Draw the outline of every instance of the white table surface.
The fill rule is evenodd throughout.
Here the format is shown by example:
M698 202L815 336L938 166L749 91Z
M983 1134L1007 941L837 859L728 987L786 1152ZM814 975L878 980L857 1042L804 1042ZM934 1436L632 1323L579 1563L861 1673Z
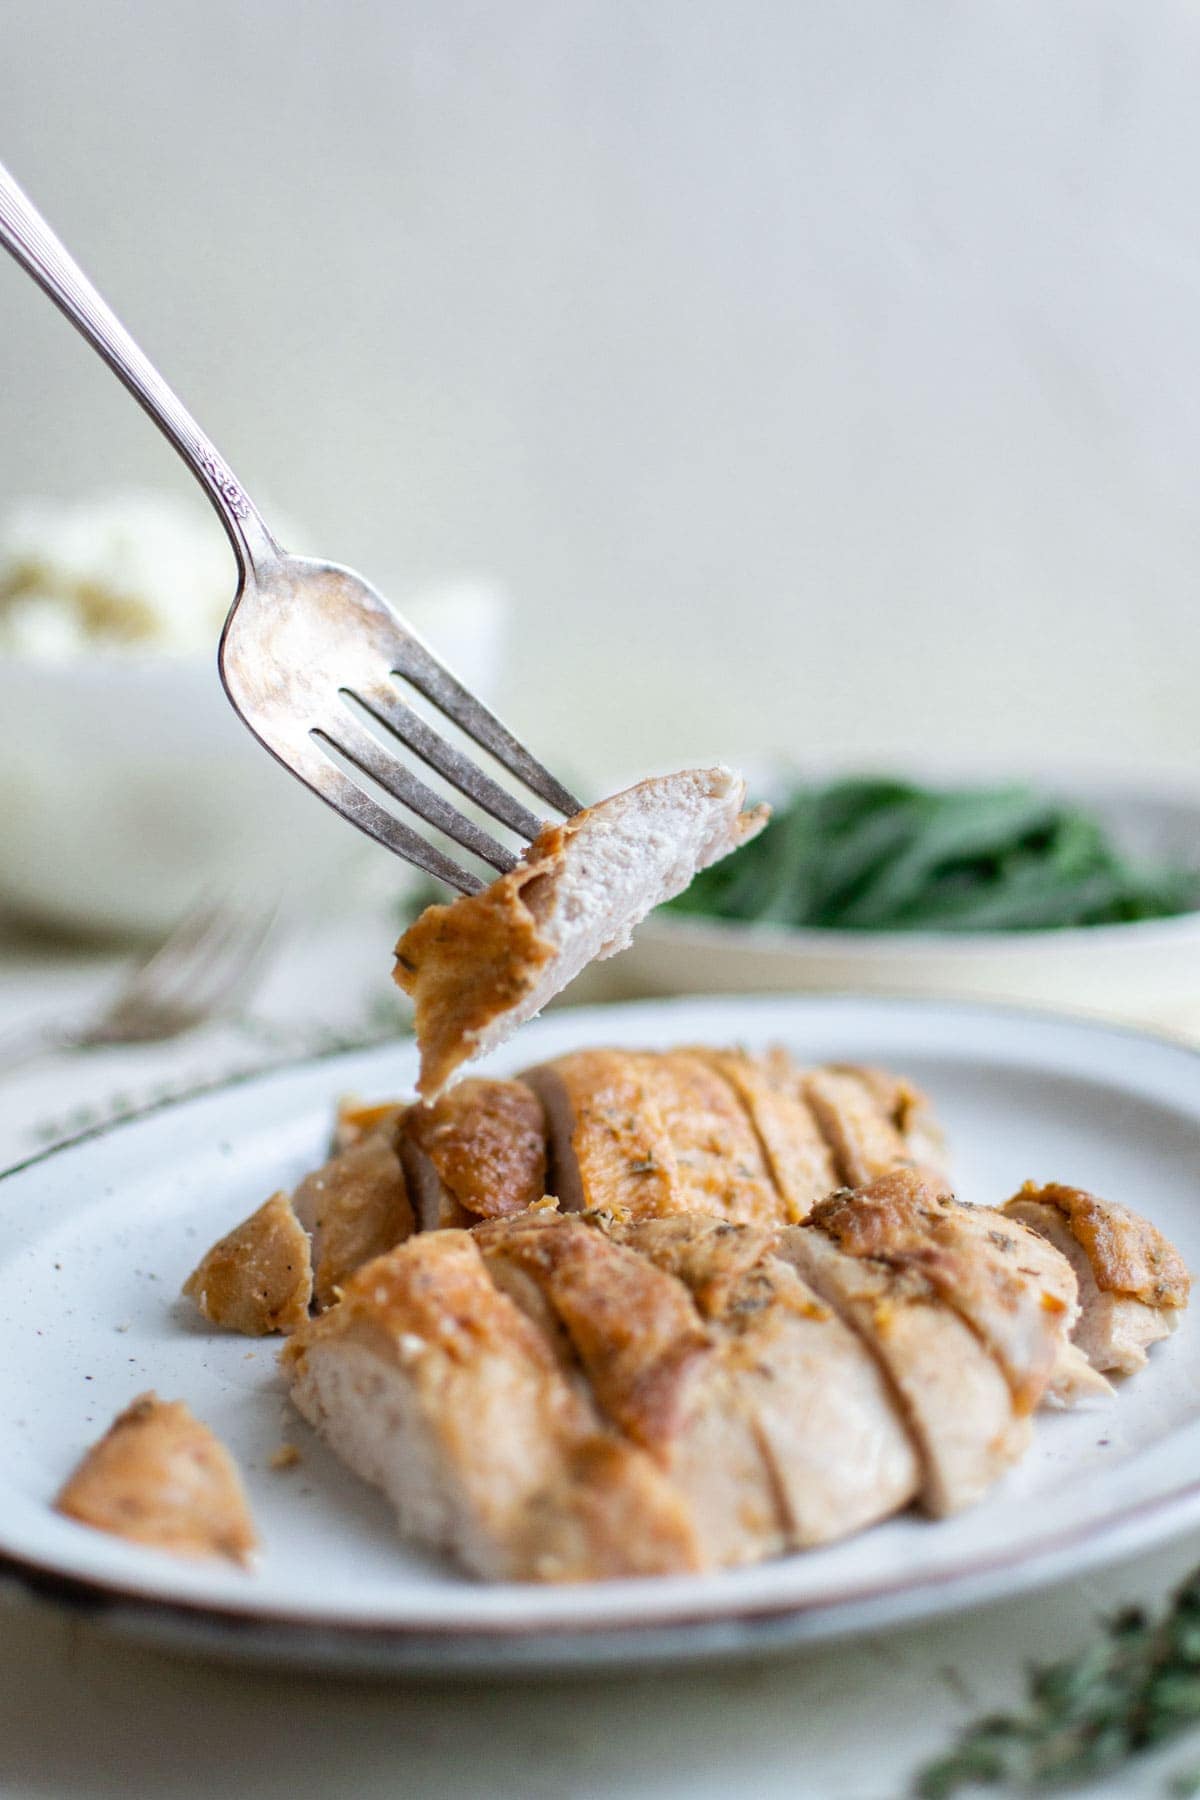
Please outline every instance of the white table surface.
M123 1644L94 1627L19 1600L0 1606L0 1793L6 1796L190 1796L236 1792L240 1800L348 1794L359 1800L451 1794L463 1800L734 1800L901 1800L921 1759L940 1751L963 1721L1019 1698L1023 1665L1068 1653L1089 1638L1098 1619L1126 1601L1155 1602L1200 1559L1200 1539L1089 1577L953 1619L753 1664L594 1680L454 1683L337 1680L212 1666ZM383 979L393 922L372 915L295 934L281 944L254 1000L257 1029L217 1026L167 1049L88 1053L0 1077L0 1168L91 1119L321 1041L332 1030L356 1037L403 1018ZM0 935L0 1033L20 1019L47 1011L71 1016L117 980L120 959ZM1099 1796L1162 1795L1167 1772L1200 1763L1200 1743L1182 1744L1086 1791Z

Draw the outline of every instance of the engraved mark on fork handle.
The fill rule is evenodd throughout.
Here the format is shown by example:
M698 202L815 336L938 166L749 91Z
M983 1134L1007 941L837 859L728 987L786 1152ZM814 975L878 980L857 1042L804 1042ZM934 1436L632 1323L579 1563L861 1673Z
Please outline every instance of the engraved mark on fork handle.
M197 461L219 490L230 509L238 518L243 519L249 516L251 506L228 470L209 449L197 444L193 447Z

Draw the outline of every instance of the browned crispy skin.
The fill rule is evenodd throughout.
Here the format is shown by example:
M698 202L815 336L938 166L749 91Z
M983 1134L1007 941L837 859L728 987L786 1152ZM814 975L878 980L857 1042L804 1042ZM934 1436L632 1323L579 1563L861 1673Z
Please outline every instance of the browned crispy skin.
M780 1201L780 1222L802 1222L815 1202L838 1186L839 1176L828 1145L800 1088L796 1072L782 1052L768 1058L757 1058L743 1052L698 1049L694 1052L708 1061L728 1082L742 1102L760 1144L766 1166Z
M181 1401L165 1402L151 1391L136 1398L85 1456L53 1502L57 1511L90 1526L172 1554L200 1557L223 1556L243 1563L256 1546L256 1536L236 1467L224 1447Z
M514 1263L536 1281L565 1329L600 1407L627 1435L651 1449L676 1432L692 1374L711 1346L685 1286L579 1219L534 1214L530 1229L519 1220L496 1227L481 1227L476 1236L486 1259Z
M359 1266L406 1239L414 1231L415 1221L397 1149L389 1133L376 1133L360 1140L306 1177L294 1193L293 1204L300 1221L313 1233L315 1260L314 1294L319 1306L331 1305L344 1282Z
M501 1217L522 1212L546 1193L546 1126L541 1100L522 1082L468 1078L431 1103L411 1107L403 1125L401 1151L411 1148L428 1160L433 1176L453 1202L475 1218Z
M1041 1187L1029 1182L1003 1209L1005 1216L1021 1221L1062 1253L1071 1264L1078 1282L1081 1313L1072 1330L1072 1340L1094 1370L1130 1376L1146 1365L1148 1348L1174 1331L1189 1295L1190 1277L1176 1250L1149 1222L1123 1206L1078 1189L1052 1184Z
M345 1097L337 1105L331 1152L336 1154L351 1147L366 1138L380 1133L393 1136L399 1127L407 1108L404 1104L395 1102L365 1103L351 1097Z
M396 947L395 981L414 1002L416 1036L423 1050L418 1092L429 1097L439 1093L461 1062L471 1055L482 1032L532 991L540 974L556 953L552 944L541 935L538 917L530 904L542 882L558 867L569 827L548 824L515 868L477 894L427 908L403 935ZM463 969L471 970L471 981L464 980Z
M1011 1204L1023 1200L1053 1206L1063 1215L1088 1258L1099 1291L1125 1295L1154 1307L1185 1308L1190 1295L1190 1274L1178 1251L1149 1220L1116 1202L1104 1200L1087 1191L1055 1183L1043 1185L1027 1182Z
M899 1268L919 1268L942 1298L957 1310L991 1349L1010 1383L1019 1412L1030 1411L1039 1403L1060 1362L1077 1309L1076 1277L1064 1258L1023 1226L990 1209L962 1206L934 1180L910 1169L898 1169L859 1190L838 1192L814 1208L809 1221L849 1255L877 1258Z
M936 1141L924 1098L910 1085L873 1071L818 1069L805 1077L779 1049L760 1059L740 1052L696 1048L665 1052L580 1051L528 1071L525 1078L543 1098L551 1135L553 1184L565 1210L602 1210L631 1219L702 1213L739 1223L781 1224L803 1221L812 1205L842 1182L860 1184L897 1167L912 1167L919 1150L927 1164Z
M852 1077L875 1101L903 1141L908 1160L921 1169L945 1177L949 1173L946 1141L927 1095L906 1078L872 1066L831 1064L834 1072Z
M553 1137L555 1186L561 1206L569 1211L606 1209L620 1216L653 1217L686 1210L674 1152L654 1096L648 1071L650 1058L600 1049L577 1052L526 1072L525 1078L543 1100Z
M905 1139L871 1087L854 1071L820 1067L803 1076L801 1091L811 1107L832 1154L840 1181L848 1188L861 1188L893 1169L912 1164L913 1159Z
M314 1289L309 1240L286 1194L277 1193L265 1202L257 1211L214 1244L184 1283L182 1292L193 1299L205 1319L240 1333L253 1336L294 1330L307 1316Z
M607 1431L588 1394L568 1379L542 1331L491 1279L477 1243L465 1232L449 1230L416 1238L363 1268L347 1282L342 1302L290 1339L283 1356L299 1406L358 1472L388 1491L409 1534L456 1553L471 1569L490 1578L566 1580L681 1570L698 1567L699 1552L686 1507L642 1450Z
M680 1211L709 1214L745 1224L782 1222L783 1210L758 1137L735 1088L707 1057L681 1050L637 1058L651 1100L661 1120L673 1154Z
M720 1317L727 1311L730 1295L744 1277L770 1252L776 1235L772 1229L736 1226L717 1219L689 1215L631 1222L605 1221L603 1228L618 1241L628 1245L686 1285L704 1317Z

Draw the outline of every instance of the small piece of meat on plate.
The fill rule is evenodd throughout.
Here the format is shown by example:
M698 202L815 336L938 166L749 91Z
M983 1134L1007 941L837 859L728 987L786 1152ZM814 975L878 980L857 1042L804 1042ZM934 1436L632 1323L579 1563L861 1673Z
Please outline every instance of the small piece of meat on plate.
M157 1550L189 1557L223 1557L245 1563L256 1546L256 1536L242 1484L232 1457L207 1426L197 1420L183 1401L164 1402L152 1390L136 1398L115 1420L103 1437L89 1450L60 1491L53 1505L58 1512L89 1526Z
M314 1297L321 1308L333 1304L342 1285L357 1268L406 1239L415 1230L415 1220L393 1131L387 1130L367 1135L308 1175L295 1190L292 1205L302 1225L313 1234Z
M1004 1216L1016 1219L1053 1245L1071 1264L1078 1283L1080 1314L1071 1336L1096 1370L1129 1376L1146 1365L1148 1347L1169 1335L1176 1327L1189 1298L1191 1276L1174 1246L1147 1220L1122 1205L1070 1186L1028 1184L1003 1207Z
M205 1320L251 1337L292 1330L307 1318L313 1290L310 1242L286 1194L279 1192L213 1245L184 1283L182 1292L193 1300Z

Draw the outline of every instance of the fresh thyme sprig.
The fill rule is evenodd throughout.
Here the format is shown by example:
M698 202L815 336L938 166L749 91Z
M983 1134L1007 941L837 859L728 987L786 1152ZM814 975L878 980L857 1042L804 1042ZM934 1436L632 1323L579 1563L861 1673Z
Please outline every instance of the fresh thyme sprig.
M1066 1788L1105 1775L1132 1756L1151 1749L1200 1724L1200 1568L1190 1575L1157 1621L1139 1609L1125 1609L1107 1623L1103 1637L1074 1657L1029 1671L1027 1704L1023 1711L984 1718L966 1729L951 1752L921 1769L913 1791L918 1800L947 1800L969 1786L1007 1786L1011 1793L1033 1793ZM1179 1797L1200 1793L1200 1771L1188 1771L1175 1776L1168 1791Z

